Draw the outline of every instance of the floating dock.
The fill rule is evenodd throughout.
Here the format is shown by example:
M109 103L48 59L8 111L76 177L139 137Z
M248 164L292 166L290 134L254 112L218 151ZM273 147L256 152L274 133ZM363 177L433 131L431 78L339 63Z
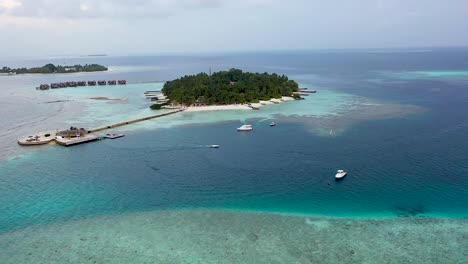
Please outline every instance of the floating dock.
M307 93L309 94L318 92L315 90L307 90L307 88L301 88L300 90L299 88L299 93Z
M123 134L117 134L109 133L105 135L104 138L113 139L115 139L120 138L126 136Z

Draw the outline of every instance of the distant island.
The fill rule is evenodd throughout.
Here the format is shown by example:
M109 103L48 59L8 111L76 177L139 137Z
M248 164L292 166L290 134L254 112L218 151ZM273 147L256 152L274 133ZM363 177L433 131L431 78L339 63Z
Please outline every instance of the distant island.
M298 84L284 75L271 74L265 73L256 73L244 72L239 69L231 69L227 71L216 72L211 75L205 73L201 73L194 75L185 76L175 80L166 82L161 90L170 104L195 105L216 105L257 103L261 101L269 101L273 99L279 100L285 97L297 99L300 97L297 93L299 91Z
M44 74L65 73L91 72L107 71L108 69L107 67L97 64L76 65L70 66L63 66L59 65L55 66L54 64L47 64L41 67L25 68L14 68L4 67L0 69L0 73L3 74L13 75L18 74Z

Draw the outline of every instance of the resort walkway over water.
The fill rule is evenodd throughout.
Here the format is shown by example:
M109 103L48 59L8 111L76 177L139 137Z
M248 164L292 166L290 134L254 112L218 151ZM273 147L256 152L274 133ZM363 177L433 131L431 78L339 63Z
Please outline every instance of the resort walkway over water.
M174 114L180 112L184 111L186 109L178 109L173 111L172 111L161 114L153 115L146 117L135 119L118 123L106 126L99 127L89 130L88 129L88 133L92 133L101 131L114 128L123 126L131 124L148 120L156 118Z

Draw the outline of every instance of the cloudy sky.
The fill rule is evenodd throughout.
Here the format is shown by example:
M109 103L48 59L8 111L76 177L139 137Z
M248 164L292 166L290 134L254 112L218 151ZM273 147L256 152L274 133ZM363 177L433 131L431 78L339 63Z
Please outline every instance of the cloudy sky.
M9 0L0 0L0 56L29 55L88 54L96 53L117 54L150 54L181 52L212 52L256 50L363 48L450 46L468 46L468 0L10 0Z

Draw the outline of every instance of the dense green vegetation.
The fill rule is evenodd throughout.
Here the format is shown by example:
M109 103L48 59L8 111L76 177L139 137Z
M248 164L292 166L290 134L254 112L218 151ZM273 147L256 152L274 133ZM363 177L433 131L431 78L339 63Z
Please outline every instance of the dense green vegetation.
M95 64L78 65L70 66L63 66L51 64L48 64L41 67L27 68L12 68L6 67L0 68L0 73L9 73L24 74L28 73L33 74L37 73L41 74L64 73L88 72L107 71L107 67L101 65Z
M272 98L279 98L282 96L289 96L298 91L298 84L294 81L283 75L263 73L254 73L244 72L238 69L230 69L232 70L213 73L211 76L205 73L187 76L171 81L166 82L162 91L172 103L185 103L189 105L193 103L220 104L245 103L248 102L258 102L258 100L269 100Z

